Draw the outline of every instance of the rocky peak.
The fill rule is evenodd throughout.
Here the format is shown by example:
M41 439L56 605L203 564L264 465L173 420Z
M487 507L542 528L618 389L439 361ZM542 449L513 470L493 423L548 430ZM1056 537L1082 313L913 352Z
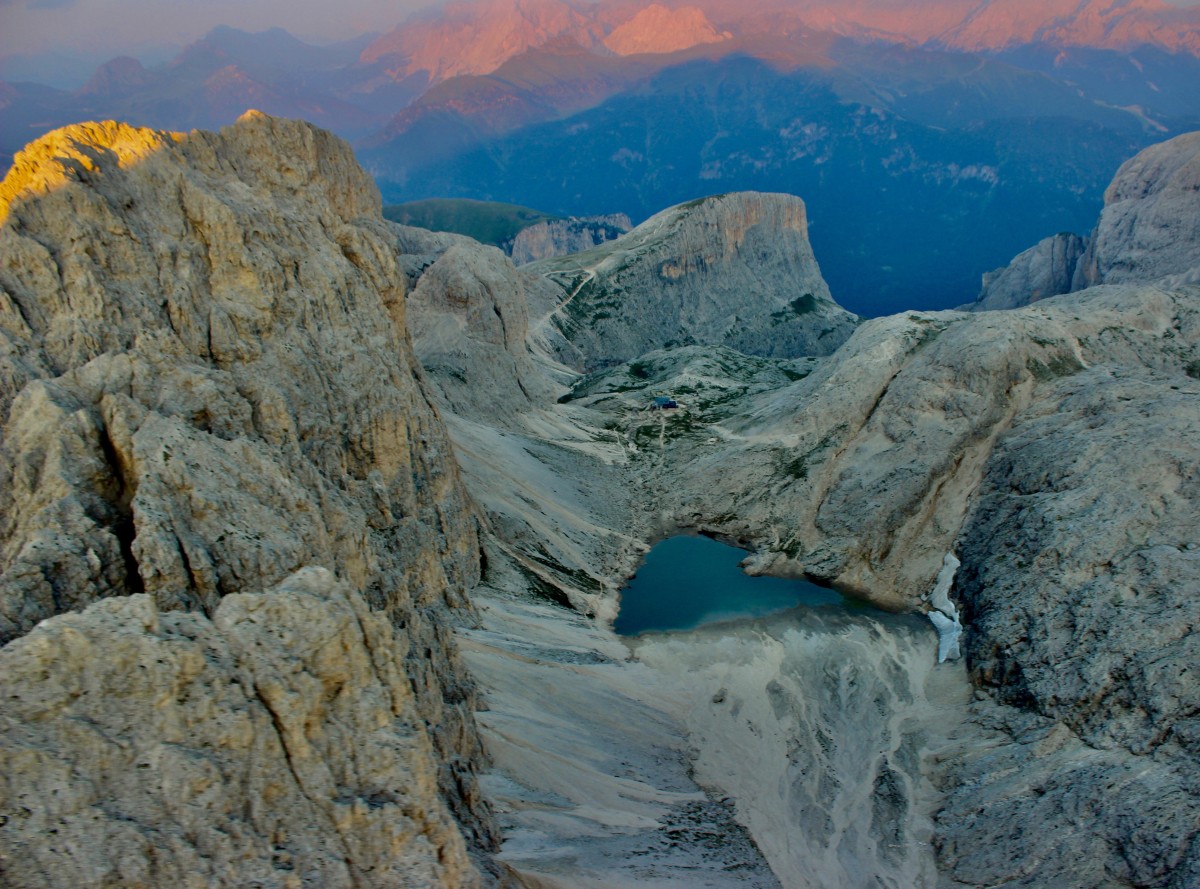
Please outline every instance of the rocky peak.
M88 81L79 91L79 95L114 97L125 95L136 89L149 85L153 79L138 59L126 56L121 56L102 64Z
M631 18L614 29L603 42L605 46L618 55L629 55L643 53L672 53L696 46L720 42L730 38L730 34L717 31L702 10L692 7L679 7L671 9L658 3L653 3L639 11Z
M1105 194L1105 204L1086 255L1082 259L1074 281L1075 290L1100 283L1148 282L1169 275L1183 274L1200 265L1200 132L1192 132L1149 147L1121 166Z
M570 345L554 347L567 362L593 367L622 362L666 345L703 344L727 346L749 354L783 357L833 352L853 331L857 318L834 303L809 244L804 201L791 195L745 192L697 199L660 212L617 240L580 254L528 266L560 283L568 294L548 322Z
M507 60L558 37L567 36L588 44L591 27L588 18L570 4L556 0L486 0L482 2L457 2L426 18L410 21L376 40L362 52L361 61L368 64L379 62L397 65L394 72L398 77L425 71L432 83L459 75L486 74L494 71Z
M0 183L0 224L5 223L15 202L49 193L73 182L86 181L90 175L105 169L112 171L128 167L179 139L178 134L135 127L113 121L82 123L52 131L31 143L15 154L13 165Z
M1015 308L1045 298L1071 292L1075 273L1080 259L1087 247L1087 240L1071 233L1060 233L1042 241L1017 256L1006 266L985 274L980 295L974 303L964 307L970 310L990 310Z
M1047 297L1080 290L1100 284L1151 283L1172 275L1191 280L1200 275L1200 131L1183 135L1149 147L1121 166L1105 194L1105 206L1089 239L1066 233L1056 235L1019 254L1005 267L986 274L979 298L963 309L974 310L1015 308Z
M250 113L219 133L173 134L109 123L79 125L50 134L27 148L0 187L0 590L0 674L16 683L4 692L1 807L29 813L0 836L6 878L16 885L290 883L299 872L329 886L475 884L479 878L462 837L479 850L491 844L492 822L474 781L482 758L473 717L473 690L457 660L450 626L472 612L466 594L480 574L477 521L408 339L397 233L381 216L379 194L344 142L312 125ZM31 837L50 819L71 847L70 863Z
M409 325L416 353L446 406L457 416L508 426L521 413L552 404L557 396L535 368L527 348L529 304L540 304L554 298L544 293L553 287L536 275L517 269L500 250L467 241L450 247L422 273L408 299Z

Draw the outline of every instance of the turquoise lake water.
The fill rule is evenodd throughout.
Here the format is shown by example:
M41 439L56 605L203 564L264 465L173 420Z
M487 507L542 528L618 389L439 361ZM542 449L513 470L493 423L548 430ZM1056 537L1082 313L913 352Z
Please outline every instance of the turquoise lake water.
M847 601L833 590L800 580L749 576L738 567L748 552L703 536L677 536L662 541L651 549L636 574L621 592L621 606L613 628L620 635L635 635L646 631L684 630L717 620L761 616L799 606L842 605Z

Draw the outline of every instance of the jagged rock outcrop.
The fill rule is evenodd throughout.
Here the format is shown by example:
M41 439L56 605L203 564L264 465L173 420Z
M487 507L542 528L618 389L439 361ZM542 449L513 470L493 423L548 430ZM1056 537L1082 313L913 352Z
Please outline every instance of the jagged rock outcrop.
M492 844L491 821L474 783L482 759L473 719L474 693L453 647L452 626L472 613L465 592L480 575L477 523L405 332L405 272L396 257L400 234L381 218L379 194L342 141L309 125L250 114L220 133L171 134L106 123L62 129L29 146L0 187L4 220L0 233L0 408L7 419L0 448L0 630L20 699L5 694L4 812L22 811L0 831L4 857L32 862L33 871L10 871L17 885L79 885L79 879L159 886L184 873L285 886L314 879L324 885L471 884L480 879L448 819L452 810L476 850ZM111 843L132 851L151 822L160 837L151 873L112 853ZM124 691L117 713L102 717L103 701L61 695L58 683ZM245 813L246 774L259 790L279 787L278 815ZM43 829L61 816L70 822L70 867L52 864L63 848ZM188 754L154 735L179 730L196 719ZM140 594L52 620L24 639L38 621L106 599ZM412 752L391 765L376 761L390 744ZM300 584L286 579L303 568L330 572ZM92 718L113 728L107 733L82 728Z
M232 594L222 599L210 618L197 612L162 611L147 594L107 599L82 612L51 620L0 650L0 689L5 699L0 724L0 796L4 797L0 868L7 886L284 886L467 885L476 882L459 829L436 793L437 761L404 668L408 644L383 611L369 609L362 597L323 568L304 570L263 593Z
M1059 233L1040 242L1033 247L1019 254L1006 266L983 275L982 289L976 301L961 308L978 311L1016 308L1046 298L1071 292L1077 266L1087 247L1087 241L1072 233Z
M1105 283L1150 282L1166 276L1182 274L1200 266L1200 132L1192 132L1147 148L1121 166L1105 194L1105 205L1084 257L1080 260L1075 276L1074 289Z
M529 305L551 305L559 295L556 287L538 276L520 271L497 249L466 242L450 247L423 271L408 299L409 321L415 352L451 411L457 415L508 426L519 413L551 404L557 397L544 373L535 368L527 346Z
M579 217L541 222L523 229L516 235L507 251L517 265L521 265L537 261L584 251L615 239L629 231L633 227L628 215L621 213L599 216Z
M1105 194L1105 204L1096 228L1086 240L1069 233L1058 234L1019 254L1005 267L984 275L980 296L963 310L1010 309L1055 295L1076 291L1100 284L1154 282L1173 275L1181 281L1200 281L1200 132L1180 136L1146 149L1121 166Z
M699 344L727 346L749 354L782 357L831 354L850 335L858 320L833 302L808 242L804 201L791 195L738 193L695 200L661 212L617 240L587 252L528 266L562 285L567 296L543 326L558 333L544 338L548 345L566 364L592 369L627 361L665 345Z

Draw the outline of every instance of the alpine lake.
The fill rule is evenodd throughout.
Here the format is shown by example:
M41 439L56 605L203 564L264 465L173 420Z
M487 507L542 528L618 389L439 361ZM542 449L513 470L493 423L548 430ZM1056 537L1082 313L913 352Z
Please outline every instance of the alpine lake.
M802 580L748 575L739 567L748 554L745 550L700 535L680 535L665 539L652 547L634 576L621 591L621 606L613 627L620 636L633 636L652 631L690 630L702 625L722 621L760 617L798 607L856 607L835 590Z

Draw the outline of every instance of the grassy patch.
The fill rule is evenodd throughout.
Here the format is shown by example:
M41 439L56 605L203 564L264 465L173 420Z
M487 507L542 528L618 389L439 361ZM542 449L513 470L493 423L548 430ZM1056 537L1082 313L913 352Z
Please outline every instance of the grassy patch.
M528 591L538 597L570 610L574 610L569 599L563 590L547 581L527 566L517 563L516 567L525 579Z
M804 480L808 478L808 465L806 456L801 456L786 462L781 467L782 472L794 480Z
M651 369L649 363L642 361L636 361L628 364L628 373L633 377L637 379L646 380L650 378Z
M719 199L725 197L728 193L723 193L697 198L679 205L679 209L688 210L698 207L711 200Z
M787 308L772 313L770 317L773 326L783 323L797 317L801 317L818 311L819 303L816 297L810 293L806 293L794 299L788 304Z

